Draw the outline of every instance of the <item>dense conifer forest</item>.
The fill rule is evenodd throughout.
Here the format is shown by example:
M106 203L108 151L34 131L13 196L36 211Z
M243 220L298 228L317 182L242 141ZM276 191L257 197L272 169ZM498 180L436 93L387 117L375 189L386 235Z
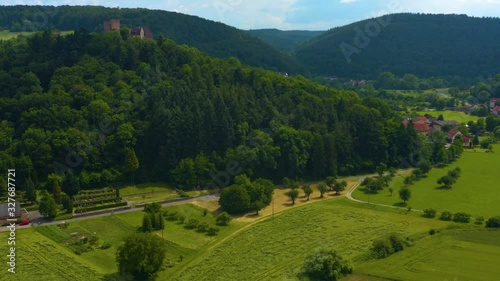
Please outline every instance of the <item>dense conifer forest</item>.
M231 167L254 178L261 177L279 181L284 177L314 179L332 175L372 171L380 161L396 167L414 154L420 141L414 130L401 127L399 118L384 101L374 98L361 98L354 92L337 90L316 84L299 76L293 78L256 68L244 66L236 59L217 59L163 37L153 41L122 37L118 32L103 34L77 30L73 35L62 36L49 32L38 33L31 37L21 37L0 43L0 74L2 85L0 92L0 162L5 170L15 164L19 173L37 184L45 181L49 174L71 171L81 181L81 188L106 186L110 184L158 180L172 182L185 189L212 182L214 175Z

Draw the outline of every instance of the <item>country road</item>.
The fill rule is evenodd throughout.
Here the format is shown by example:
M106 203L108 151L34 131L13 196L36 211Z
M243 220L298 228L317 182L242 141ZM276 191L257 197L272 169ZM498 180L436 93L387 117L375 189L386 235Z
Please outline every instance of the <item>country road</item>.
M106 216L113 214L120 214L132 212L140 211L144 210L144 207L136 207L128 209L116 211L112 210L107 210L93 215L91 214L66 220L63 222L69 222L88 219ZM204 195L202 196L189 198L185 200L180 201L168 202L162 204L163 207L183 204L188 202L197 201L211 201L220 199L218 194L210 194L208 195ZM54 225L62 223L63 221L49 221L42 219L44 218L39 218L41 224L38 224L38 221L33 220L34 224L33 228L34 227L41 226ZM16 225L16 230L21 229L32 227L32 224L23 226ZM0 228L0 232L6 231L10 230L6 227Z
M386 207L398 209L406 209L406 208L388 205L369 202L356 199L352 197L352 193L358 188L366 177L374 176L377 174L369 174L371 175L349 176L351 177L342 178L342 180L358 180L358 182L352 187L343 195L348 199L360 203ZM106 210L99 212L95 214L87 214L87 215L66 220L63 222L69 222L88 219L107 216L114 214L118 214L141 211L144 210L144 207L134 207L129 209L121 210ZM182 204L195 201L212 201L219 200L219 194L210 194L197 197L189 198L181 201L167 202L160 205L165 206L163 207ZM44 226L51 225L56 225L62 223L63 221L50 221L43 218L38 218L33 220L32 219L33 224L22 226L16 225L16 229L22 229L32 227ZM8 227L1 227L0 232L9 231ZM412 209L412 211L423 212L422 210Z

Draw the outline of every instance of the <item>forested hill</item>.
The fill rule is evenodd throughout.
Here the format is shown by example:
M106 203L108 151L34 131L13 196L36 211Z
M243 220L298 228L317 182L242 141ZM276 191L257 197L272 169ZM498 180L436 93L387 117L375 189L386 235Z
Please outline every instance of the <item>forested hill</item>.
M379 18L366 20L349 25L333 29L305 44L297 52L297 57L314 73L324 75L345 77L374 78L382 72L389 71L401 76L407 73L415 74L421 77L438 76L448 76L477 77L481 75L487 77L493 73L500 73L500 18L474 18L463 15L394 14ZM340 48L343 42L346 53L354 52L350 56L350 63ZM381 31L377 34L377 24ZM371 31L365 32L368 27Z
M4 171L15 166L19 189L29 180L40 186L50 173L68 172L77 177L82 188L94 188L118 182L130 182L133 176L136 182L166 180L183 189L210 183L213 175L223 185L233 176L240 173L281 181L282 177L316 179L335 174L348 174L373 170L378 163L383 162L390 166L398 165L418 149L419 140L412 126L400 126L400 119L385 102L374 98L361 99L353 92L335 90L311 82L301 77L287 78L274 72L244 66L236 59L216 59L196 50L161 37L156 41L147 41L136 38L123 39L118 33L101 34L78 31L63 37L47 32L0 42L0 166ZM0 174L1 188L8 186Z
M298 64L267 44L243 31L227 25L193 16L178 13L159 10L114 8L109 8L97 6L0 6L0 29L7 29L11 31L43 31L48 29L75 30L82 28L95 32L103 32L103 20L111 18L120 19L123 27L142 26L150 27L155 37L161 35L170 38L180 44L186 44L205 52L212 56L223 58L234 56L246 64L284 72L298 73Z
M326 31L314 31L296 30L284 31L276 29L257 29L247 31L252 35L260 39L268 44L272 46L276 49L284 53L291 54L296 50L296 48L305 43L311 39L320 35Z

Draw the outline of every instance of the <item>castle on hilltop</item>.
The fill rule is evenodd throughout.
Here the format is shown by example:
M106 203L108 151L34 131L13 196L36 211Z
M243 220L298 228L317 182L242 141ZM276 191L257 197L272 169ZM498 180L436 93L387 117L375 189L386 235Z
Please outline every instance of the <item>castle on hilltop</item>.
M152 40L153 38L153 34L151 30L147 27L143 27L139 26L140 27L134 27L130 28L129 33L129 37L139 37L142 39L148 40ZM104 21L104 32L106 33L116 31L120 31L120 20L118 19L110 19Z

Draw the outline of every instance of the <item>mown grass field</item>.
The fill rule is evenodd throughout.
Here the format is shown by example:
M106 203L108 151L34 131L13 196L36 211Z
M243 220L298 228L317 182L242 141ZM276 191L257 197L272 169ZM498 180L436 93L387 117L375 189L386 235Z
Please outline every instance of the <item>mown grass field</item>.
M383 276L391 280L419 281L423 280L436 281L450 280L448 281L461 280L488 281L497 280L500 275L498 264L500 260L500 231L496 230L474 230L446 230L432 237L428 237L415 245L386 259L372 261L358 266L357 272L378 276Z
M444 120L453 120L462 123L466 123L470 121L472 121L476 122L479 118L478 116L474 116L467 114L463 112L451 111L422 111L417 113L421 115L429 114L435 117L436 119L440 114L441 116L442 113Z
M495 153L486 153L478 150L477 152L466 150L459 160L443 168L435 168L431 170L426 178L420 180L410 187L412 194L407 205L417 209L434 208L439 212L446 211L459 212L464 211L476 216L483 216L488 217L500 215L500 208L498 204L498 198L500 198L499 171L500 155L500 145L494 145L494 149ZM398 205L403 202L399 199L398 191L403 185L403 177L396 177L390 184L395 190L394 195L390 197L389 189L387 188L375 195L366 195L360 187L353 193L353 197L361 200L390 205ZM444 189L440 189L437 180L456 167L460 167L462 171L461 177L457 181L450 190Z
M7 247L2 246L2 274L0 274L0 280L10 281L14 280L25 281L23 280L38 281L72 280L79 281L93 281L100 280L102 276L90 262L83 257L77 256L61 245L48 238L34 229L25 229L16 231L16 275L7 272L6 256L7 254ZM1 232L0 236L2 243L6 243L7 239L7 233Z
M418 235L426 235L430 228L446 228L448 224L437 220L430 220L421 218L416 214L406 214L406 211L392 210L379 211L379 207L363 206L343 198L336 200L328 200L306 205L283 212L271 219L260 222L230 238L216 248L209 252L205 253L182 271L171 277L168 271L161 273L162 280L297 280L304 257L318 248L324 247L333 248L353 260L355 264L361 263L366 260L373 240L389 233L399 233L406 237Z
M500 269L496 266L500 260L497 254L500 249L499 231L486 231L484 226L463 225L432 219L424 219L416 212L355 203L344 198L328 197L332 200L315 200L308 204L299 200L295 207L285 206L280 213L251 221L243 220L233 220L228 227L222 227L217 237L186 229L177 221L166 221L164 232L156 230L155 234L165 239L168 245L166 267L159 275L158 280L297 280L304 257L318 248L332 248L354 261L355 273L344 281L423 280L455 280L495 280L490 277L500 275ZM19 259L17 280L118 280L115 259L116 250L125 236L136 231L142 222L143 212L132 212L72 222L67 229L51 226L18 231L19 242L18 249ZM387 259L374 261L369 254L372 241L389 233L398 233L413 240L414 246ZM108 250L97 249L76 256L65 243L74 231L80 234L93 234L99 237L98 245L106 241L112 245ZM203 216L203 207L188 203L169 207L168 211L214 225L215 209ZM440 232L433 236L428 235L430 228ZM6 233L0 233L0 239L7 238ZM10 280L2 275L0 280ZM460 268L456 264L468 264Z

